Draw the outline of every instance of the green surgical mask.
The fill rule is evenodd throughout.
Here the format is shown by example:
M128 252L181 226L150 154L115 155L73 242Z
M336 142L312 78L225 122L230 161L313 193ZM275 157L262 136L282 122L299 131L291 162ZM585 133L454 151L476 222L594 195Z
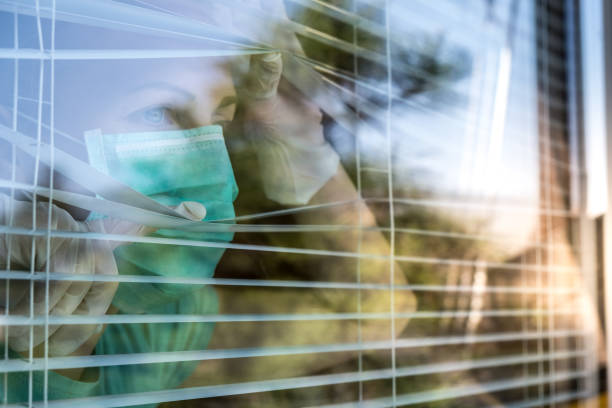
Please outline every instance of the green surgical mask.
M128 185L134 189L167 206L176 206L185 201L197 201L206 207L205 221L234 218L233 202L238 191L228 153L224 141L221 127L215 125L186 130L117 134L103 134L100 130L88 131L85 136L90 164L97 169ZM133 275L153 275L179 277L211 277L225 249L158 244L135 243L115 249L115 256L120 274ZM121 283L112 303L123 313L146 313L153 307L175 301L186 291L190 289L188 285ZM154 234L159 237L189 239L201 241L230 242L234 234L227 232L190 232L161 229ZM92 212L91 219L100 216Z

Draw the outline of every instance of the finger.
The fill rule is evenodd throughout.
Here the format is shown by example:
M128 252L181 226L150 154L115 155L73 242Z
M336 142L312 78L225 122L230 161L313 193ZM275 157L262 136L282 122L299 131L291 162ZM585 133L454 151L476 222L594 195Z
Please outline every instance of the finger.
M71 354L87 341L92 335L102 328L101 324L91 324L87 325L63 325L49 337L49 356L63 356ZM118 286L118 282L112 281L108 282L104 281L92 283L71 315L102 316L107 312ZM96 275L117 275L117 268L112 251L108 242L102 241L95 241L88 249L87 257L93 259L92 272Z
M39 203L33 209L33 203L29 202L16 200L4 194L0 194L0 224L23 229L46 229L49 224L49 203ZM10 262L16 264L30 266L33 251L35 251L35 262L34 269L39 271L43 269L43 263L47 256L47 237L37 237L33 240L30 235L0 234L0 264L5 264L9 261L8 257L10 253ZM70 231L78 230L78 224L67 212L52 204L50 225L54 229ZM53 237L50 242L50 254L54 253L58 247L71 239L69 238ZM36 212L36 225L33 224L32 212Z
M276 95L282 72L282 59L280 53L270 53L270 54L251 55L249 71L246 76L244 93L247 98L256 99L267 99Z
M103 326L102 324L89 324L85 325L63 325L52 335L48 338L48 356L53 357L66 356L74 352L94 334L102 330Z
M193 201L185 201L175 208L175 211L184 216L194 221L200 221L204 219L206 215L206 208L201 203Z
M104 218L106 219L87 222L88 231L115 235L128 236L145 236L151 234L157 230L157 228L115 218ZM131 240L119 241L108 240L108 243L111 251L117 247L123 245L131 244Z
M26 280L6 280L1 282L0 283L0 313L5 313L7 308L12 312L12 310L26 295L29 290L30 281Z

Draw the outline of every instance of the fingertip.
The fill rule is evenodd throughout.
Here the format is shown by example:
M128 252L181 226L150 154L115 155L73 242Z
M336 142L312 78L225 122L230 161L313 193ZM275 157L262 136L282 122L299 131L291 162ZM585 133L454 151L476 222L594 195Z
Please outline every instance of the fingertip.
M274 53L261 54L261 60L266 63L275 64L272 66L278 66L276 65L282 64L281 53L279 52L272 52Z
M192 220L196 221L200 221L205 218L206 214L206 210L205 206L198 202L192 201L185 201L180 204L176 209L178 213Z
M144 226L144 225L139 228L136 231L135 235L144 236L150 235L151 234L158 230L158 228L149 226Z
M277 52L272 53L253 55L251 61L246 83L246 90L247 95L254 99L264 99L269 98L276 94L282 71L282 62L281 53Z
M135 223L129 221L109 218L110 219L100 220L100 222L92 222L88 223L88 229L93 232L103 232L109 234L127 236L146 236L151 234L158 230L159 228ZM130 244L133 242L129 240L123 240L119 241L109 240L108 242L112 250L120 246Z

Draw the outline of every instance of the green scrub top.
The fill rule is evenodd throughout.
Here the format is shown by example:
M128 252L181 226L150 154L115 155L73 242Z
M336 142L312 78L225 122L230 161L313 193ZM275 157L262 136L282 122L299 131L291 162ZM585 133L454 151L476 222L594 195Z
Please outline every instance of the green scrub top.
M52 371L48 373L48 400L80 398L91 396L154 391L176 388L189 377L199 362L195 361L145 364L103 367L98 368L98 379L94 382L76 381ZM207 349L214 327L214 323L157 323L155 324L114 324L107 327L96 346L94 354L123 354ZM187 293L178 301L151 308L150 313L178 315L183 314L213 314L218 312L217 298L213 287L202 286ZM29 372L8 373L8 403L22 403L28 400ZM33 386L32 393L33 401L43 401L43 372L36 370L33 374ZM156 407L156 403L138 407ZM11 358L21 357L12 353ZM4 383L0 380L0 390Z

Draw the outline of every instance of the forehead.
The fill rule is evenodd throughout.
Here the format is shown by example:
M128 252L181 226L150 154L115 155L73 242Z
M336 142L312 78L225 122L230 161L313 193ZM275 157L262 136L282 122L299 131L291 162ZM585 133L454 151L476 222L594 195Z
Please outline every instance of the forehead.
M195 59L191 58L146 59L93 61L68 61L64 63L58 63L56 68L58 84L62 86L64 92L77 91L81 89L95 90L103 94L126 93L143 86L150 82L171 84L175 88L189 89L193 92L202 91L231 83L230 59L208 57Z
M156 104L180 104L193 100L204 110L212 110L222 99L235 93L228 58L187 58L97 61L71 61L56 65L57 87L62 90L63 97L57 104L57 114L68 113L66 117L73 121L75 117L74 113L79 112L80 121L92 120L109 115L122 116L139 107Z

